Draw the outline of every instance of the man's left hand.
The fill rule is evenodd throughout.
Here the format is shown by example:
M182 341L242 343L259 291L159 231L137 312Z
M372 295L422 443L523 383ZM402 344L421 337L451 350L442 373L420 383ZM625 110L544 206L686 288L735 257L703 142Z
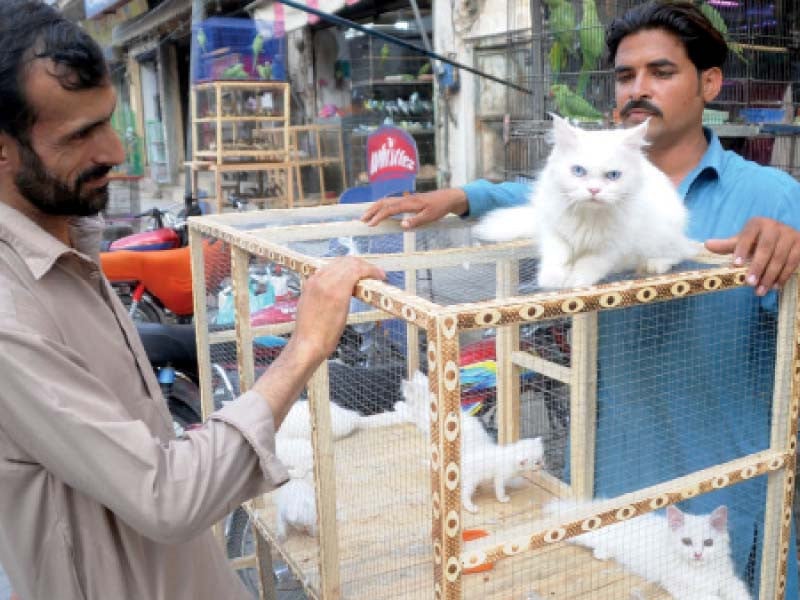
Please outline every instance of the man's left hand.
M747 276L747 283L755 288L757 295L762 296L772 289L779 289L797 269L800 264L800 232L789 226L772 219L761 217L756 217L749 220L738 235L725 239L709 239L704 244L709 251L720 254L733 253L735 266L742 265L750 258L750 265Z

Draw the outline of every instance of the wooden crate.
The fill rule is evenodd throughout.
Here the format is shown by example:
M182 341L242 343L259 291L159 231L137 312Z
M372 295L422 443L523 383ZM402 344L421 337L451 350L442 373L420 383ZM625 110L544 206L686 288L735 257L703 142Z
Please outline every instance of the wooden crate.
M249 507L260 537L274 547L292 568L313 598L670 598L658 585L626 571L621 564L594 559L590 550L571 543L581 533L636 519L680 502L764 482L760 503L765 514L759 547L760 565L758 599L783 598L790 531L798 413L797 282L794 276L781 295L774 321L773 360L764 361L772 383L769 398L730 398L732 414L747 402L765 402L764 448L569 510L549 512L542 508L551 498L590 498L595 494L596 471L607 467L595 460L598 410L598 356L604 335L597 321L613 311L635 324L654 306L663 306L661 321L636 325L643 336L688 347L698 323L685 318L688 310L709 310L701 324L711 332L749 321L733 302L730 315L716 310L714 300L753 293L745 286L746 268L729 266L728 257L697 256L698 265L662 276L615 281L577 290L538 291L525 282L535 252L529 241L476 245L464 220L452 218L414 232L403 232L393 219L371 229L358 220L365 207L347 205L209 216L190 220L204 413L214 410L214 372L223 362L238 370L239 390L248 390L265 361L259 362L258 335L291 335L292 322L254 324L250 318L249 269L264 262L280 264L305 279L329 259L335 239L348 238L370 260L395 275L387 282L363 281L354 294L363 304L354 306L348 321L352 326L376 323L376 331L405 334L399 369L406 378L421 367L428 375L432 421L428 436L409 423L362 430L334 442L328 401L367 396L368 386L380 386L387 365L378 360L368 363L362 390L342 389L341 365L329 361L321 366L307 386L313 423L314 475L319 537L294 534L280 541L274 532L275 507L269 493ZM494 331L498 443L511 444L530 427L546 427L541 413L527 412L526 372L566 389L570 479L554 468L526 474L506 505L495 502L490 492L477 492L478 514L463 512L460 495L462 398L465 388L461 353L489 330ZM558 318L571 324L571 354L566 365L525 344L530 329ZM226 274L234 288L237 317L226 329L213 322L214 300ZM211 239L230 245L232 273L204 262L202 248ZM613 373L619 379L679 387L678 375L667 372ZM709 443L725 443L722 423L709 422ZM462 532L479 528L490 532L488 538L464 542ZM717 377L740 366L725 364L725 348L720 348ZM224 345L230 354L221 362L214 350ZM616 352L632 352L627 340L621 340ZM653 424L653 436L666 424ZM639 457L631 451L631 470Z

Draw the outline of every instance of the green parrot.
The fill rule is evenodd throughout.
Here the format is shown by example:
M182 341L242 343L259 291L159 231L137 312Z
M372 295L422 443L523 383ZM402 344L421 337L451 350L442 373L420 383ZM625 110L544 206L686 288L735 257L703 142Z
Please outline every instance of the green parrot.
M197 32L196 37L198 45L202 53L206 53L206 43L207 39L203 27L199 27Z
M262 65L257 65L257 70L262 80L267 80L271 79L272 75L272 65L270 62L266 62Z
M577 93L584 97L589 79L589 72L595 69L597 62L604 50L604 30L598 16L595 0L583 0L583 15L579 30L580 47L583 60L577 85Z
M704 1L699 4L699 9L703 14L722 35L728 44L729 49L739 58L744 62L749 63L744 56L741 44L730 41L728 28L722 16L715 8Z
M553 84L550 89L550 94L560 115L566 118L581 121L597 121L603 119L603 114L595 108L581 96L575 93L566 84Z
M258 64L259 57L261 52L263 48L264 40L263 36L259 32L254 38L251 46L253 57L253 67L255 68Z
M223 79L247 79L248 75L244 69L242 63L237 63L229 67L223 71L222 76Z
M549 59L551 72L553 75L554 81L557 81L557 76L566 65L567 58L567 54L563 47L558 40L554 40L549 53Z
M576 24L574 10L571 3L567 0L544 0L549 9L549 19L550 31L566 53L572 54L576 40L575 29Z
M391 51L390 47L388 43L384 43L381 48L380 52L381 63L382 65L389 56Z

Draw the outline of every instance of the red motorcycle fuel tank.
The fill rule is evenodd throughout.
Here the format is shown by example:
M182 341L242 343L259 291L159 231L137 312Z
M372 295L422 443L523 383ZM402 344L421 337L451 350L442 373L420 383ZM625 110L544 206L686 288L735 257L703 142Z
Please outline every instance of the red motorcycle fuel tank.
M118 239L111 243L109 250L112 251L124 250L137 251L156 251L176 248L180 246L180 239L177 233L173 230L169 228L162 228L151 231L147 231L126 236Z

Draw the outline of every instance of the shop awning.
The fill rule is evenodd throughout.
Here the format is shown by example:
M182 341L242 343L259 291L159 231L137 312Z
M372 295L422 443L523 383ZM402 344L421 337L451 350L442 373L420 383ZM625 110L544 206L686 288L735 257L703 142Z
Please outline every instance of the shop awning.
M176 22L191 19L192 0L164 0L161 4L137 18L133 19L114 27L111 42L113 47L121 47L140 37L174 26Z

